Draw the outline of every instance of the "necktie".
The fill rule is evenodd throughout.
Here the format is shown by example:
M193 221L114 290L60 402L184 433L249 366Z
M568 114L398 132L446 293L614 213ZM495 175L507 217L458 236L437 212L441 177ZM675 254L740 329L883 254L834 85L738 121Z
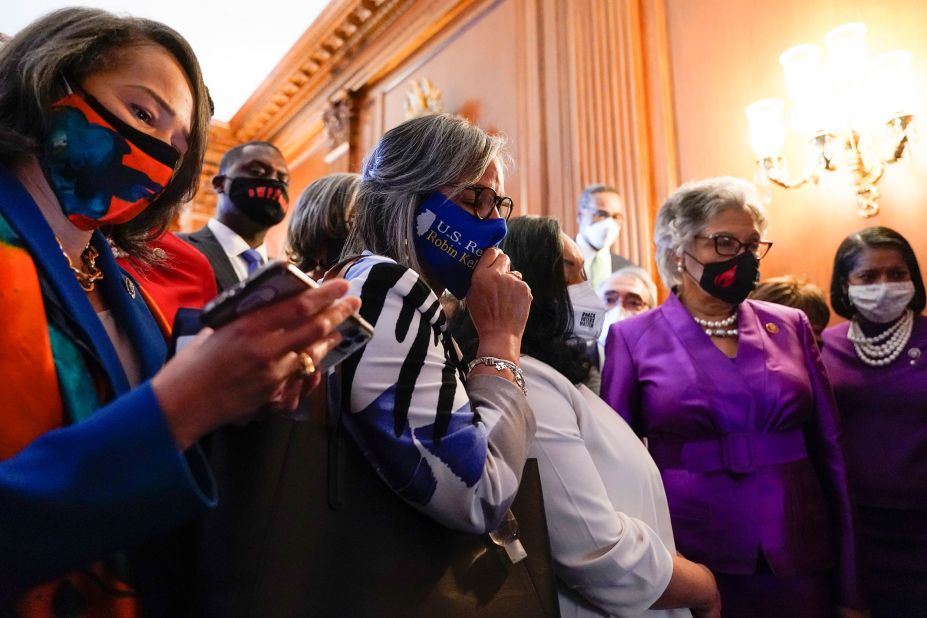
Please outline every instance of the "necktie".
M611 273L611 255L609 251L597 251L592 258L588 274L590 282L595 290L608 278Z
M249 275L259 267L262 265L263 259L259 252L255 249L249 248L241 253L240 257L245 260L247 267L247 272Z

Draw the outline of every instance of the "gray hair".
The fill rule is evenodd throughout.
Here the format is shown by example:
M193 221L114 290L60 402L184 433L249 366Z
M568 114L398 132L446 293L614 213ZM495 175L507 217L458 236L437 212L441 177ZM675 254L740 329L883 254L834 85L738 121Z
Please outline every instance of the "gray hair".
M630 265L620 268L615 271L599 286L601 290L612 279L618 277L630 277L639 280L645 287L649 296L649 301L643 298L648 304L650 309L656 306L658 297L656 285L649 273L644 269L637 266Z
M664 283L671 288L681 283L681 276L677 268L678 259L682 256L684 248L698 234L703 231L710 221L721 212L727 210L744 210L751 216L761 234L765 233L768 225L767 211L755 186L746 180L728 176L686 182L664 202L657 213L654 235L658 271Z
M392 258L400 264L424 274L413 248L413 232L417 210L428 196L442 188L466 186L479 180L491 164L496 164L501 178L503 173L502 152L505 142L504 138L490 135L465 119L448 114L437 114L411 119L386 132L364 161L355 212L355 223L346 243L342 256L356 255L366 251Z
M334 173L322 177L311 183L301 194L289 222L287 238L287 256L302 269L307 271L317 267L328 267L338 259L340 255L328 255L327 249L335 243L345 241L350 232L352 215L360 180L359 173Z
M578 211L588 210L594 207L594 195L601 193L613 193L620 196L620 194L617 189L607 184L590 184L584 188L584 189L578 200L577 207Z

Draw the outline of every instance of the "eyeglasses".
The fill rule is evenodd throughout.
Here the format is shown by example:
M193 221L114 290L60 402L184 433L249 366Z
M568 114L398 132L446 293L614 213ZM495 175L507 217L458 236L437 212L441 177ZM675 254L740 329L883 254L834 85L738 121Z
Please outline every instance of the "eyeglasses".
M715 250L718 255L728 257L732 257L738 255L744 251L749 251L758 259L762 259L769 251L773 243L768 241L752 241L748 243L744 243L737 239L729 235L723 234L716 234L712 235L696 235L695 237L713 241Z
M508 221L514 207L514 202L510 197L504 196L499 196L492 188L480 186L467 186L462 189L462 197L461 201L472 208L475 215L478 219L485 220L492 216L494 210L498 210L499 216ZM468 192L472 192L473 198L469 198Z
M645 302L635 294L627 294L623 296L620 293L613 290L610 290L604 293L604 300L607 305L612 306L619 304L626 310L634 312L639 312L648 308Z

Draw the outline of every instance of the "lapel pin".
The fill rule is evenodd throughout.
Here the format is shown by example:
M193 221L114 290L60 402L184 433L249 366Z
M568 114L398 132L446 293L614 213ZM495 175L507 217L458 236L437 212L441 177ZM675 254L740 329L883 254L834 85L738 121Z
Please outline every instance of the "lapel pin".
M775 323L769 322L771 323L766 323L765 326L766 330L771 334L775 334L779 332L779 327Z
M908 350L908 355L910 359L910 365L914 365L921 356L922 354L920 348L913 347Z
M128 276L124 276L124 285L126 290L132 299L136 299L137 292L136 287L134 283Z

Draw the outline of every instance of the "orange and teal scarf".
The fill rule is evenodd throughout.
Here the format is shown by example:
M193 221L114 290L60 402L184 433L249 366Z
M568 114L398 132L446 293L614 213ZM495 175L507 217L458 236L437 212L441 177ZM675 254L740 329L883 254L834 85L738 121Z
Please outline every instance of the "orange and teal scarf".
M13 457L38 437L57 428L86 419L109 397L109 388L101 373L91 366L73 340L47 319L39 276L34 262L21 239L4 217L0 216L0 314L6 322L0 330L0 373L4 385L0 408L0 460ZM134 616L138 614L136 601L129 588L111 574L104 564L100 563L35 588L22 597L16 610L23 616L55 616L55 593L65 581L83 600L85 611L80 612L80 616Z

